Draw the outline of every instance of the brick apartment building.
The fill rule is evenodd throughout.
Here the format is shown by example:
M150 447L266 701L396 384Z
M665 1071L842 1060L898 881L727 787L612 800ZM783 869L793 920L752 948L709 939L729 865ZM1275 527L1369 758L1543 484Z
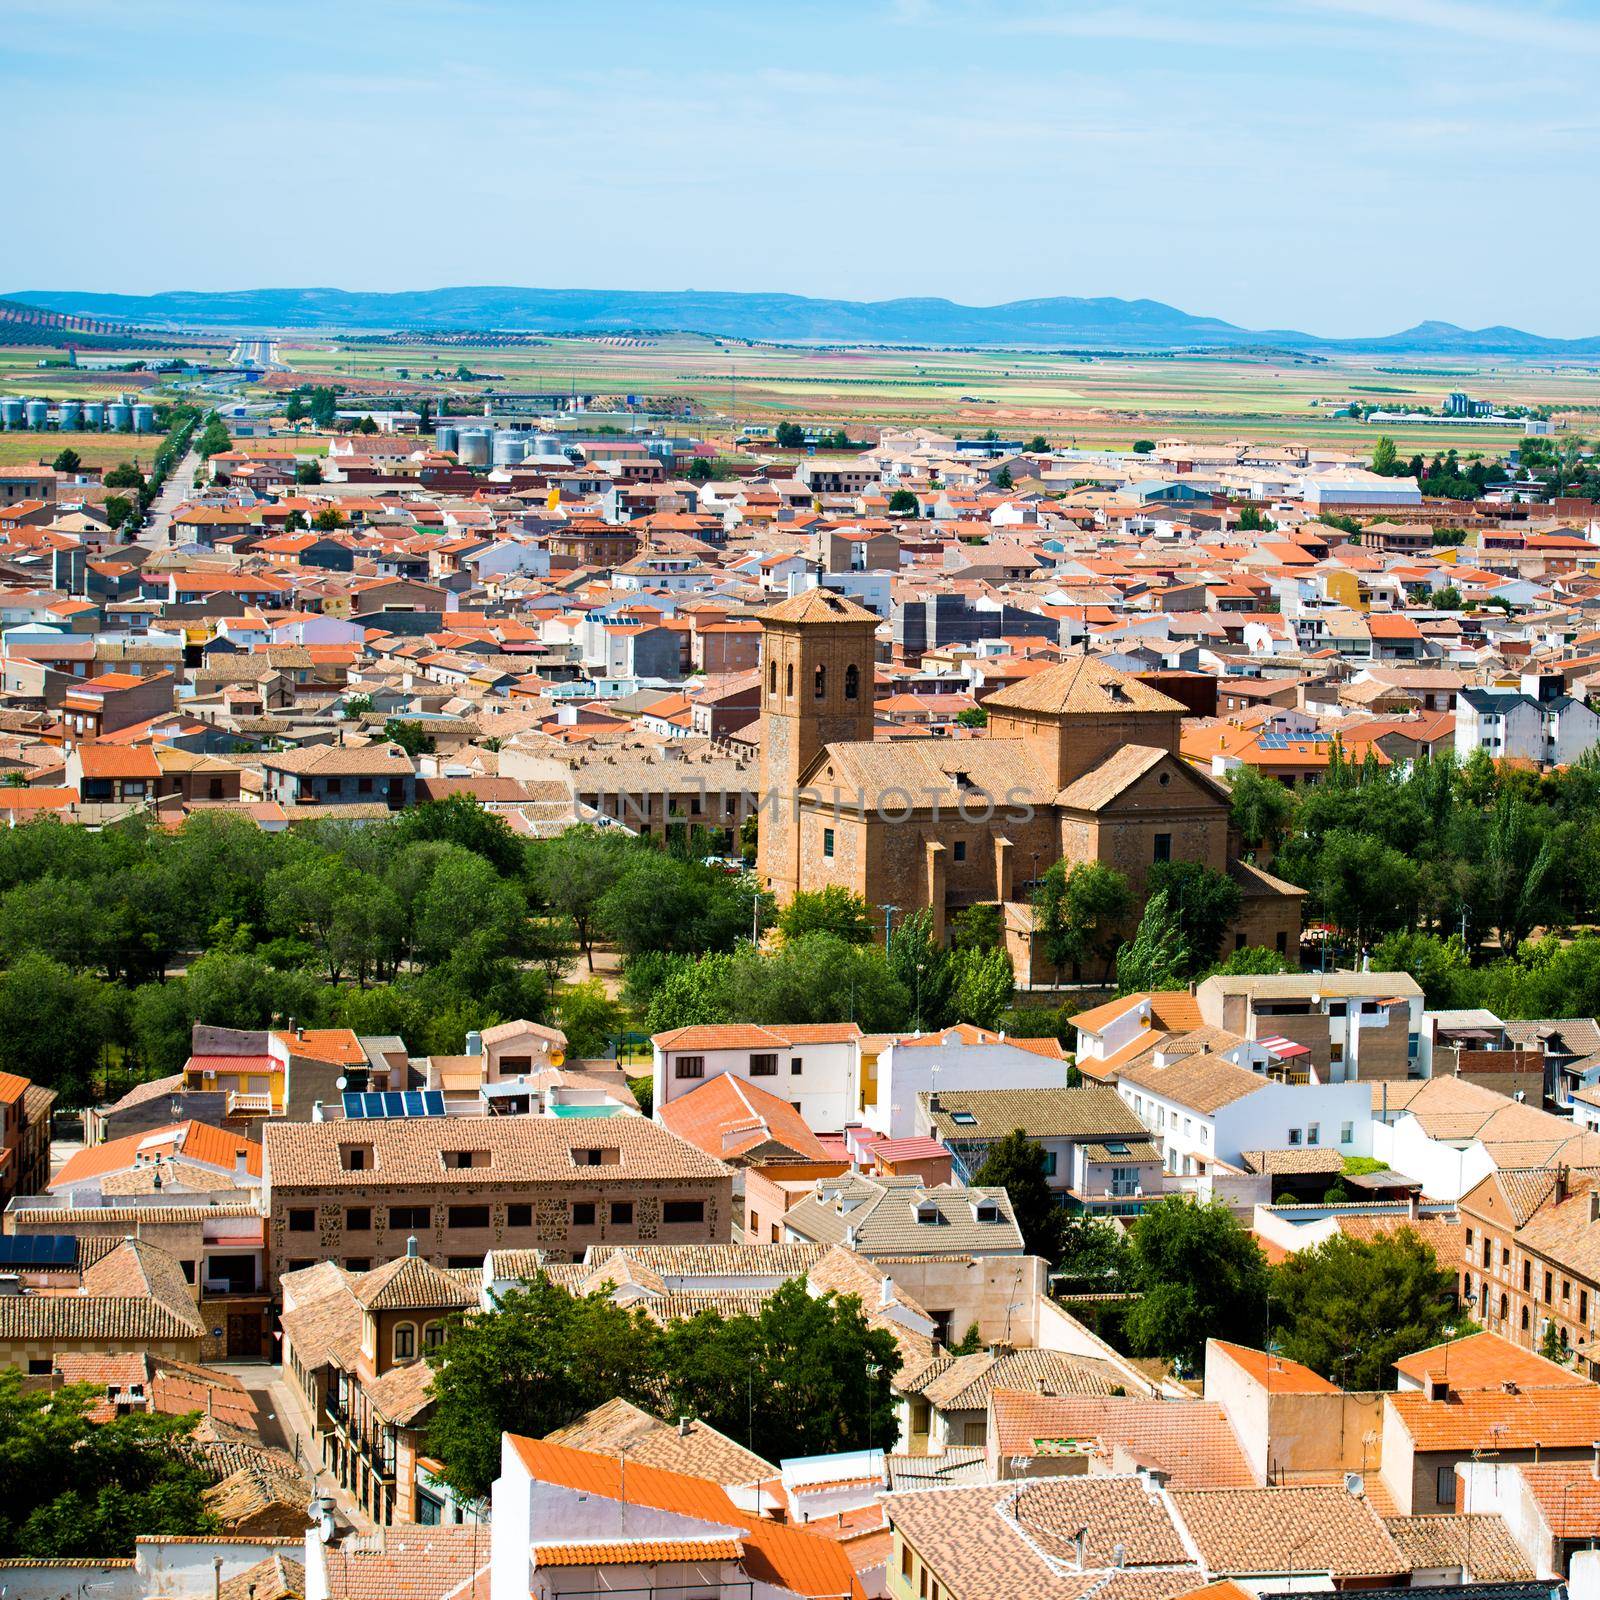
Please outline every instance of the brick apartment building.
M479 1267L489 1249L538 1249L557 1261L580 1261L590 1245L729 1243L733 1216L732 1169L644 1117L626 1114L607 1118L461 1117L332 1121L270 1125L265 1130L264 1187L273 1287L282 1274L331 1259L350 1271L366 1271L405 1253L413 1237L420 1256L441 1268Z

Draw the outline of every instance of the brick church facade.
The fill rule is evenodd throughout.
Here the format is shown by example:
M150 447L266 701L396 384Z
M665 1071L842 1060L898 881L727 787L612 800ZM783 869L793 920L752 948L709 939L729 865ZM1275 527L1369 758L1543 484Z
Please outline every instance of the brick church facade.
M1085 656L1074 657L989 697L987 737L874 740L873 671L876 616L833 591L814 587L763 611L761 729L763 798L757 868L779 899L838 883L873 904L909 912L928 906L941 933L948 915L971 904L996 903L1004 907L1020 981L1043 981L1031 949L1031 887L1056 861L1104 863L1121 871L1141 896L1155 861L1195 861L1234 876L1244 894L1240 918L1223 949L1248 942L1297 956L1302 891L1230 856L1228 793L1178 755L1182 706L1159 690Z

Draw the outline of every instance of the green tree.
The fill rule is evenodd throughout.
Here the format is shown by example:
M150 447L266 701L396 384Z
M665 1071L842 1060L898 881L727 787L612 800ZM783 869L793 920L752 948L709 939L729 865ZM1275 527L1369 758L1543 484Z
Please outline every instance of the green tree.
M1165 894L1181 938L1188 951L1191 969L1201 969L1216 959L1226 934L1238 919L1242 905L1242 890L1229 876L1197 862L1169 861L1152 864L1147 879L1150 892Z
M1233 781L1230 796L1230 816L1233 826L1237 828L1247 849L1253 851L1264 847L1274 852L1280 847L1292 824L1294 813L1294 801L1291 792L1278 780L1266 777L1253 767L1243 767Z
M119 495L109 495L103 503L103 510L110 528L119 528L128 522L133 515L136 507L136 502L128 497Z
M625 1027L625 1015L620 1003L610 997L597 978L562 989L556 998L556 1014L559 1026L567 1037L569 1054L577 1058L597 1058L610 1055Z
M196 1416L135 1412L95 1422L91 1412L104 1401L104 1392L93 1385L25 1387L22 1372L13 1368L0 1374L0 1558L52 1561L132 1558L137 1535L195 1537L219 1532L219 1524L204 1506L203 1493L213 1480L177 1445L193 1428Z
M774 1292L755 1316L722 1317L712 1310L668 1326L664 1333L666 1382L671 1414L697 1416L769 1460L866 1448L892 1449L898 1435L893 1380L902 1362L892 1334L868 1326L859 1298L828 1293L813 1295L801 1279L791 1279Z
M975 1187L1005 1189L1028 1252L1054 1262L1061 1252L1064 1212L1048 1185L1045 1150L1019 1127L992 1144L973 1179Z
M1393 439L1385 435L1379 437L1375 443L1371 459L1371 469L1375 474L1383 476L1398 476L1401 470L1398 452Z
M18 957L0 977L0 1067L58 1091L65 1106L89 1104L92 1076L115 1023L111 990L92 977L74 971L38 951L30 951Z
M1220 1201L1202 1205L1179 1195L1157 1201L1136 1220L1130 1234L1130 1277L1139 1297L1130 1304L1122 1327L1134 1353L1181 1359L1189 1372L1199 1372L1207 1337L1260 1346L1265 1325L1269 1278L1267 1266L1253 1239Z
M1388 935L1377 944L1372 955L1373 970L1403 972L1412 976L1423 989L1425 1002L1430 1009L1446 1009L1466 1005L1471 983L1471 962L1458 934L1445 938L1412 929L1403 929Z
M206 423L194 441L194 447L204 460L213 456L231 449L233 441L219 415L214 411L208 415Z
M1277 525L1270 517L1265 516L1257 506L1250 504L1242 508L1237 525L1239 531L1273 532Z
M1165 893L1157 892L1149 898L1132 942L1121 945L1116 958L1116 976L1119 994L1169 990L1183 986L1190 961L1189 951L1183 939L1177 917L1170 906Z
M958 725L969 728L980 728L986 726L989 719L987 709L980 705L976 705L965 708L957 714L956 720Z
M141 490L145 487L145 478L143 473L130 463L123 462L105 472L101 478L102 486L109 489L126 488Z
M73 474L79 471L82 464L80 454L69 446L59 451L52 463L52 469L58 473Z
M389 742L396 745L414 760L421 754L433 754L436 749L435 736L427 731L424 724L418 721L400 718L391 718L385 723L384 738Z
M786 421L778 423L774 432L774 442L780 449L799 449L804 447L805 439L803 428L797 423Z
M1154 452L1156 442L1146 439L1135 440L1132 446L1133 453L1140 454L1149 454Z
M527 860L528 877L535 896L570 920L579 946L593 972L593 951L596 934L602 930L597 920L599 903L630 868L636 847L621 830L600 828L585 823L529 845Z
M887 508L891 514L916 516L920 508L920 502L915 492L905 488L896 488L889 496Z
M830 932L818 930L784 943L772 957L764 957L745 943L733 956L728 993L732 1019L778 1024L796 1024L855 1021L867 1032L891 1031L906 1026L909 996L876 946L851 943Z
M734 875L655 849L637 849L626 870L595 903L595 917L626 955L652 950L688 953L728 950L751 930L757 887L746 875Z
M952 957L956 1014L959 1020L990 1029L997 1027L1013 996L1015 979L1010 957L1003 949L993 948L988 950L970 949L956 952Z
M299 485L321 485L324 480L321 464L318 460L297 461L294 470L294 481Z
M336 508L330 506L319 510L312 519L312 529L317 532L328 533L337 531L345 526L345 518Z
M284 522L283 531L287 533L292 533L307 530L308 524L303 512L298 509L294 509L289 512Z
M1455 1273L1440 1268L1432 1249L1407 1227L1364 1241L1339 1234L1313 1249L1292 1253L1274 1273L1272 1304L1283 1353L1347 1388L1366 1392L1395 1386L1394 1362L1404 1355L1440 1343L1454 1314Z
M1025 448L1027 454L1034 454L1047 453L1050 448L1049 444L1044 435L1036 434L1028 442Z
M724 1023L733 1020L730 998L735 959L727 953L711 953L697 961L680 957L654 987L646 1005L644 1015L645 1032L656 1034L687 1026Z
M778 912L777 924L785 939L796 939L815 931L830 932L849 943L870 944L876 939L877 919L867 902L841 885L828 885L817 891L799 891Z
M1056 1265L1058 1270L1074 1284L1109 1292L1122 1292L1130 1281L1132 1269L1131 1256L1126 1234L1110 1219L1086 1213L1073 1213L1063 1211L1061 1215L1059 1252Z
M995 488L1003 491L1010 490L1015 485L1009 466L1003 466L993 480Z
M1374 835L1337 828L1326 836L1317 866L1316 891L1329 920L1362 941L1410 924L1415 919L1420 887L1419 873L1411 858Z
M504 877L518 877L526 863L522 845L503 818L485 809L473 796L459 792L440 800L431 800L407 809L392 822L393 838L398 849L417 842L438 842L451 844L483 857ZM566 907L557 905L554 909L568 915Z
M1134 896L1127 878L1115 869L1098 862L1078 862L1069 869L1064 862L1056 862L1048 869L1034 893L1033 902L1050 962L1057 968L1079 968L1093 958L1102 959L1109 976L1121 932L1134 906Z
M932 913L925 907L903 918L893 930L888 955L889 969L911 1001L910 1027L917 1032L938 1028L953 1020L953 979L949 952L934 939Z
M435 1405L428 1431L428 1450L443 1463L445 1481L459 1493L474 1498L486 1495L499 1472L501 1434L509 1432L538 1438L567 1424L599 1404L619 1397L648 1407L658 1394L661 1375L661 1332L640 1310L617 1307L604 1293L575 1298L540 1274L526 1288L509 1291L492 1311L470 1314L452 1325L443 1344L428 1354Z
M1224 959L1212 965L1205 976L1271 975L1292 972L1296 969L1286 956L1261 946L1244 946L1230 952Z

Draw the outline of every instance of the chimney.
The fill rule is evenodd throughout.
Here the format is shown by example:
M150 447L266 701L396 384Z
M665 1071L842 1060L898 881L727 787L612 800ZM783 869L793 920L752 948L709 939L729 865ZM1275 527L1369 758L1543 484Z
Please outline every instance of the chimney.
M319 1099L313 1102L311 1118L313 1122L322 1122L326 1120L323 1101Z
M889 1308L894 1302L894 1287L892 1278L885 1274L880 1284L880 1295L879 1304L881 1308Z
M235 1178L241 1183L247 1182L249 1177L249 1159L247 1150L241 1150L236 1153L234 1169Z
M1553 1200L1555 1204L1561 1204L1568 1198L1570 1170L1564 1163L1557 1166L1555 1174Z
M691 1425L691 1418L686 1415L678 1418L678 1434L680 1438L688 1438Z
M1600 1188L1590 1189L1588 1214L1589 1222L1593 1224L1600 1221Z
M1446 1402L1449 1398L1449 1390L1447 1382L1443 1375L1429 1372L1425 1378L1424 1390L1426 1399L1431 1402Z
M1420 1216L1420 1193L1416 1190L1412 1190L1407 1193L1406 1200L1406 1214L1409 1220L1416 1221Z
M477 1030L471 1030L466 1033L464 1054L470 1057L480 1057L483 1053L483 1044L481 1032Z
M418 1242L415 1235L411 1235L407 1237L406 1250L406 1256L415 1258L418 1253Z
M1593 1441L1591 1449L1591 1472L1596 1479L1600 1479L1600 1441Z
M930 1113L938 1113L941 1109L940 1099L937 1090L929 1093L928 1106Z

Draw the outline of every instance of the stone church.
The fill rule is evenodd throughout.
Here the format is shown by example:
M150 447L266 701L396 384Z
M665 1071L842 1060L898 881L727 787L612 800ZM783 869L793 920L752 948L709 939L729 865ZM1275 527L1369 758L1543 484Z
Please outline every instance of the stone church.
M1062 662L987 698L987 737L873 739L874 614L835 592L817 586L764 610L761 695L762 803L757 870L780 899L835 883L900 915L928 906L941 933L948 915L977 903L1002 905L1020 981L1047 981L1033 950L1031 888L1055 861L1104 863L1121 871L1141 895L1154 862L1195 861L1232 875L1244 894L1241 914L1223 949L1256 943L1297 958L1302 891L1231 855L1227 791L1178 755L1183 705L1155 688L1084 655Z

